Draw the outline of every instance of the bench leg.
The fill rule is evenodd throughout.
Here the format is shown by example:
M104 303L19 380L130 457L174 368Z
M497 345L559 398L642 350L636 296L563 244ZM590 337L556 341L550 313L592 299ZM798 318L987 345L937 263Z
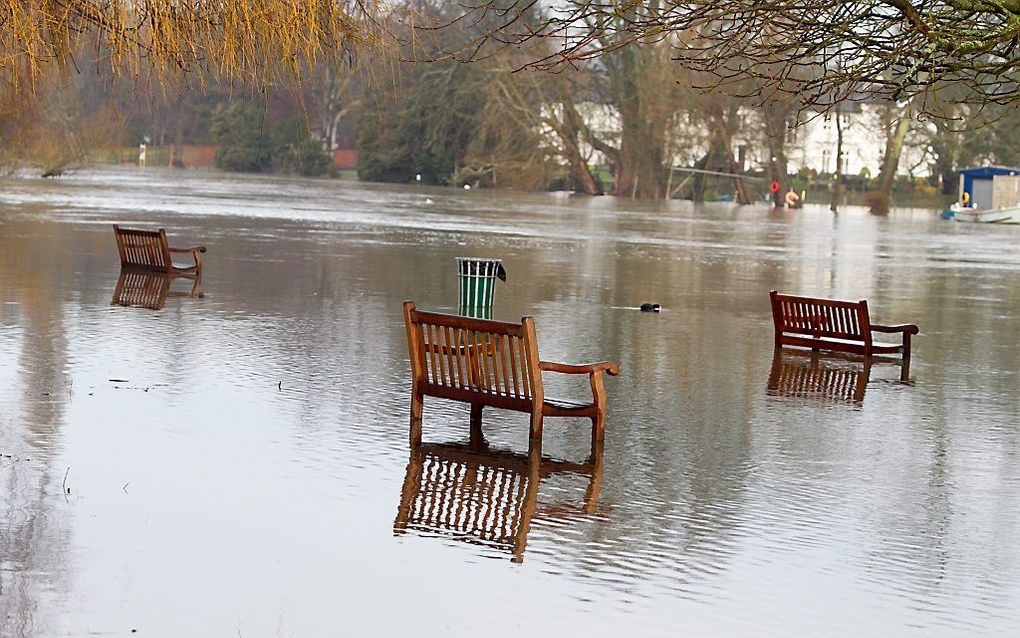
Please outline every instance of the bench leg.
M585 495L583 503L583 510L585 514L595 514L597 503L602 484L604 470L603 465L603 457L604 449L602 444L598 443L593 445L588 462L591 467L591 471L589 483Z
M473 447L481 445L484 440L482 429L482 410L483 406L480 404L471 404L470 436L470 443Z
M422 436L423 394L414 389L412 391L410 421L410 442L412 446L420 445Z
M411 507L420 490L420 481L423 468L423 457L420 448L413 448L407 467L401 494L401 498L396 519L394 523L394 535L399 534L405 531L411 515Z
M605 428L606 400L606 393L604 383L604 376L601 371L590 374L589 379L596 411L595 415L592 418L592 440L593 446L604 441Z
M542 438L543 418L542 412L538 411L533 413L532 412L530 424L530 434L531 444L540 443Z
M592 446L594 447L604 442L605 434L605 417L604 412L600 410L596 416L591 417L592 423Z
M528 474L524 497L520 504L518 519L518 527L514 532L511 562L522 563L531 523L537 509L537 500L541 478L541 444L538 442L529 446Z

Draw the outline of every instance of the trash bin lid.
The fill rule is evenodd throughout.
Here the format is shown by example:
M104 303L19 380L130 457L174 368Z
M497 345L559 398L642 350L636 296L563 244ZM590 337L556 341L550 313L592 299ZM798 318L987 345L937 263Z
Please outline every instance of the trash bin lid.
M475 276L482 275L484 270L484 276L494 276L505 282L507 277L506 270L501 263L501 259L496 258L456 257L458 265L458 272L460 275Z

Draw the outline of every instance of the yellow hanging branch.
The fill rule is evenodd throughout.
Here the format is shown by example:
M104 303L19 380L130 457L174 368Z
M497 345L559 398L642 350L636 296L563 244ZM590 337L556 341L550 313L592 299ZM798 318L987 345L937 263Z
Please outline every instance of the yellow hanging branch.
M75 56L86 52L111 73L137 77L149 72L162 83L199 71L223 78L261 83L278 75L297 75L303 66L328 58L350 59L358 53L377 49L381 42L377 0L0 0L0 85L4 91L34 89L36 79L55 68L63 70L76 64Z

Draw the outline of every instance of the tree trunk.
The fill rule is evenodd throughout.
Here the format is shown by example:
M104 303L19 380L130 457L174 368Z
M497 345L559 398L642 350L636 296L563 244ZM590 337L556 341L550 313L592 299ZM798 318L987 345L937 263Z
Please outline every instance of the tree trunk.
M574 104L569 98L561 97L561 105L563 112L563 120L555 128L562 142L564 154L570 167L570 178L575 192L584 193L590 195L603 195L604 191L591 172L587 162L581 153L579 137L584 126L582 119Z
M878 188L871 201L871 211L875 213L884 214L888 213L891 195L903 146L913 118L913 108L908 104L900 113L895 123L895 129L891 123L887 130L885 151L881 169L878 180Z
M707 104L707 116L710 128L708 132L710 137L708 152L694 164L696 168L706 170L734 174L733 180L735 201L740 204L750 204L752 200L743 181L736 175L742 172L739 168L732 152L733 122L737 107L731 106L728 114L716 100ZM696 202L703 202L706 184L706 174L698 173L693 177L692 199Z
M835 116L835 121L837 133L836 169L834 174L831 194L830 209L834 213L838 211L838 204L842 194L842 174L843 168L842 155L843 139L842 120L840 112L836 109Z
M667 120L661 115L666 111L655 104L657 87L649 85L649 76L646 70L656 62L656 44L634 44L608 54L604 58L619 116L621 135L616 167L616 179L613 195L642 198L664 198L666 172L664 168L664 152Z
M789 187L788 162L785 150L786 129L790 106L788 102L772 99L765 103L763 109L763 115L769 159L767 165L766 176L769 183L778 182L780 186L778 190L772 194L773 207L782 207L784 203L783 198L784 194Z
M621 139L617 180L614 189L614 195L643 198L661 198L665 187L663 183L664 174L663 161L664 132L660 130L653 130L654 123L648 122L642 112L640 98L636 96L624 97L620 110L621 128Z

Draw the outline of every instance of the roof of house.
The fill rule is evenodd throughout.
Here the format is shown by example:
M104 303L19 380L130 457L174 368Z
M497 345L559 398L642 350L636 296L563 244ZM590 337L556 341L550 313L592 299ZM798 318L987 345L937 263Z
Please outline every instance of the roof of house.
M1020 174L1020 168L1016 167L999 166L991 165L993 166L976 167L959 170L960 174L964 175L972 179L989 179L997 175L1001 175Z

